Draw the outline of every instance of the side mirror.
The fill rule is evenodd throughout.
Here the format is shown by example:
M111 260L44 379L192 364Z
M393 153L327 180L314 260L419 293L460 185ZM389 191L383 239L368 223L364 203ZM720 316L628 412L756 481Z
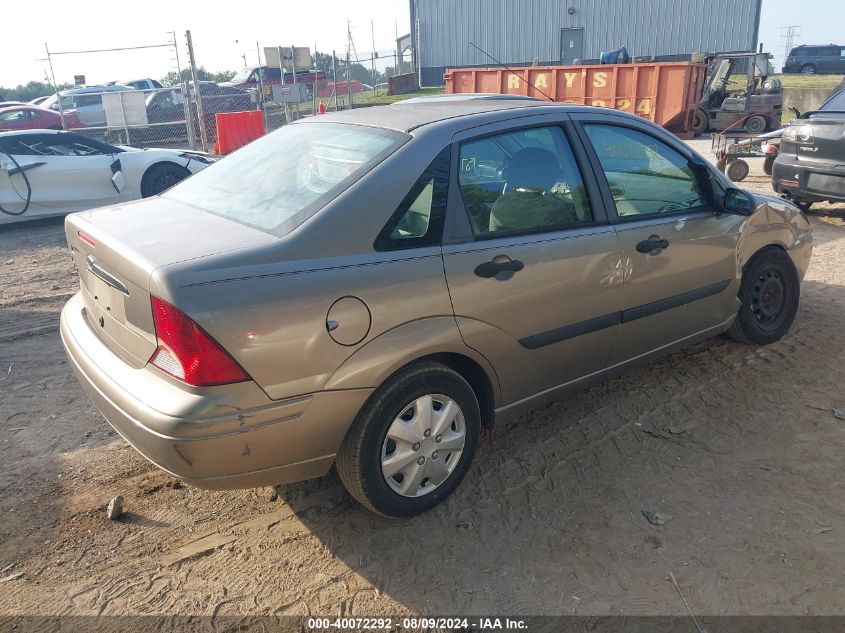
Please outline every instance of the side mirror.
M725 193L722 205L725 212L741 215L749 215L754 211L755 205L753 197L748 193L740 189L734 188L728 188Z
M119 159L113 162L110 167L112 172L111 181L114 188L118 193L122 193L125 187L125 179L122 170L122 166Z

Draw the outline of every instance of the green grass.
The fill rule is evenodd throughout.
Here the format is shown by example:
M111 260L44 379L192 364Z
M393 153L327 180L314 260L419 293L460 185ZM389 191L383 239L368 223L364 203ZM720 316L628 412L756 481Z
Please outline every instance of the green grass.
M415 97L443 94L445 91L445 87L436 87L432 88L424 88L411 93L389 96L385 90L378 90L375 95L371 90L353 94L353 104L384 105Z
M832 89L843 82L843 75L810 75L788 74L777 74L770 77L780 80L784 88L795 88L814 89L819 88L828 89Z
M784 89L785 88L818 89L832 89L838 85L843 81L843 75L810 75L788 74L776 74L769 77L780 80ZM735 90L744 89L746 82L746 77L744 73L738 73L731 75L727 86L729 90Z

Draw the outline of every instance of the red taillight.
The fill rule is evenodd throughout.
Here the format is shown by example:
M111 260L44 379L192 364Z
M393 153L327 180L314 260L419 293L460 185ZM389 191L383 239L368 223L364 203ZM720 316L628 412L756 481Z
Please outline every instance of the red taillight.
M244 381L250 379L246 373L217 343L186 315L170 304L154 296L150 296L158 345L149 362L156 367L174 377L194 386L210 386Z

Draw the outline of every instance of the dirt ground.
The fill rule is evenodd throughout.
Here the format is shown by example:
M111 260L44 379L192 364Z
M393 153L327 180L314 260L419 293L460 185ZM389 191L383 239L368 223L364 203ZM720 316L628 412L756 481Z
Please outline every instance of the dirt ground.
M845 612L845 423L823 408L844 408L845 323L845 205L823 205L812 215L815 249L795 326L783 341L762 349L715 338L487 432L467 479L444 505L411 521L395 521L374 517L352 502L335 476L281 488L213 493L184 486L151 466L112 431L80 390L64 358L57 331L58 311L77 286L59 221L0 232L0 615L35 614L300 614L351 615L406 614L687 614L680 596L667 577L671 571L695 614L840 614ZM105 517L105 506L114 495L123 495L128 515L114 523ZM771 186L757 163L745 185L768 193ZM658 512L665 523L652 526L642 512Z

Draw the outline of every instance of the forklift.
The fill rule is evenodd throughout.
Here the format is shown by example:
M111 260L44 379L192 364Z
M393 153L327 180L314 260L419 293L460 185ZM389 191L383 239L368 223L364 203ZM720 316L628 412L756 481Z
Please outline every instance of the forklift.
M699 106L695 114L693 129L696 136L712 131L741 130L751 134L759 134L780 128L783 103L782 86L780 80L768 77L774 71L769 61L773 57L768 53L724 53L707 56L708 71ZM743 90L728 90L728 84L733 71L741 68L744 63L746 67L746 84Z

